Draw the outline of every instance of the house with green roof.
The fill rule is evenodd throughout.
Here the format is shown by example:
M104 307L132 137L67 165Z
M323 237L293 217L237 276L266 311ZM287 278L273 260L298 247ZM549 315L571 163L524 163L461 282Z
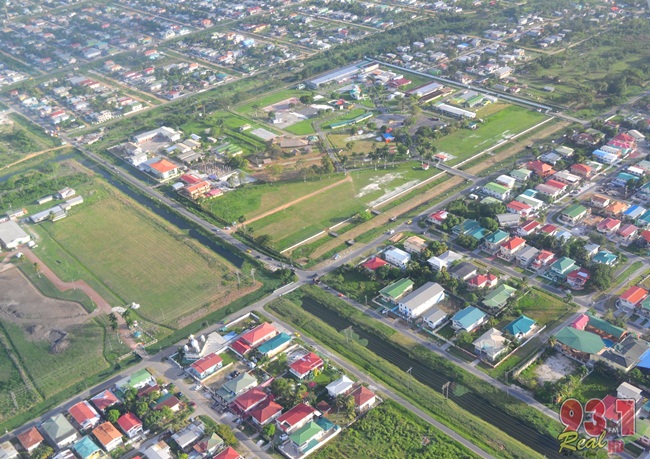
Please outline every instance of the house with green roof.
M289 334L282 332L269 340L257 348L257 352L266 357L271 358L280 353L289 347L293 338Z
M486 237L482 246L483 250L487 252L492 254L499 250L500 245L505 242L510 238L510 234L502 230L499 230L491 234Z
M589 214L589 209L583 205L577 204L573 204L563 210L560 214L559 219L564 222L574 225L584 218Z
M590 360L592 355L596 355L603 351L606 347L605 343L599 335L586 331L567 326L558 332L554 337L560 345L561 350L573 357L585 361Z
M650 210L647 210L646 212L639 217L636 221L636 225L643 228L647 228L650 227Z
M464 331L471 332L487 321L487 316L484 312L472 306L466 308L457 312L452 318L452 328L458 331Z
M44 421L41 425L40 430L49 441L58 448L60 449L68 446L78 439L79 437L78 433L63 414L59 413Z
M516 169L512 171L511 171L509 175L517 180L517 182L524 182L529 179L533 172L529 170L524 168L519 168L521 169Z
M562 257L554 262L549 269L543 276L546 277L557 282L563 282L568 274L572 271L579 268L576 264L575 261L567 257Z
M486 195L494 197L502 201L509 198L511 190L503 185L498 184L494 182L490 182L483 186L482 190Z
M491 196L487 196L481 200L480 203L483 204L502 204L502 201L499 200Z
M516 289L506 284L501 284L484 298L482 302L484 305L492 310L502 309L506 304L509 298L515 295Z
M215 395L225 403L229 403L239 395L247 390L257 386L258 382L254 375L244 372L238 376L228 381L215 391Z
M310 450L319 443L319 440L325 435L325 430L314 421L311 421L289 436L290 440L294 444L296 449L304 453Z
M387 286L380 290L380 295L382 299L388 302L393 304L397 304L402 297L409 293L413 290L414 282L407 278L403 278Z
M452 233L456 235L466 234L469 232L481 226L478 221L471 219L467 219L452 228Z
M104 455L99 446L88 436L84 436L77 442L72 446L72 448L80 459L97 459Z
M605 250L601 250L592 258L593 263L603 264L607 266L613 266L616 262L618 258L617 255Z
M141 389L150 383L155 381L152 375L146 369L142 369L137 371L122 379L115 384L117 389L123 392L129 388Z
M514 320L504 327L503 331L509 334L519 340L526 338L535 330L536 321L524 315L520 315L519 317Z
M616 326L605 320L596 316L587 313L588 321L584 330L595 333L604 338L618 341L628 333L626 329Z

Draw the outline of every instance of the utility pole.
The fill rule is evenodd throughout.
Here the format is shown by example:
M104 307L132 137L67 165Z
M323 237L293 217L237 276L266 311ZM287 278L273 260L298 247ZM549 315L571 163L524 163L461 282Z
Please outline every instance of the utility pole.
M238 282L238 286L241 287L241 284L240 275L239 271L235 271L235 273L237 277Z
M442 385L442 392L445 397L446 400L448 400L449 396L449 389L451 382L452 381L449 381Z
M412 376L412 371L413 367L411 367L405 372L410 376ZM411 386L411 378L407 378L408 382L408 388L410 392Z
M253 282L254 284L255 282L255 268L251 268L251 275Z

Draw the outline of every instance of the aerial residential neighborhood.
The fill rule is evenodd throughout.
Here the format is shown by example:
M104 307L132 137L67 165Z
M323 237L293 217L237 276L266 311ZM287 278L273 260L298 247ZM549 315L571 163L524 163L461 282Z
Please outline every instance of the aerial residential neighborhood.
M139 0L17 0L3 4L0 46L0 430L0 459L320 459L650 457L650 65L650 2L473 0L357 2L311 0L258 2Z

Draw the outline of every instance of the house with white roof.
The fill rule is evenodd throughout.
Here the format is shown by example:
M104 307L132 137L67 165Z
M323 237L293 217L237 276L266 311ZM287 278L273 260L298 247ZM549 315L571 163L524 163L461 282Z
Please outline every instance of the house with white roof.
M401 269L406 269L407 265L411 260L411 255L403 250L394 247L389 249L384 252L384 259L389 263Z

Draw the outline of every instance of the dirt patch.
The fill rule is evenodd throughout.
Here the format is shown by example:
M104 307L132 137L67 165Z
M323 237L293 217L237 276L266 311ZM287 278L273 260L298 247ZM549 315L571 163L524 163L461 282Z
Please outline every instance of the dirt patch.
M574 361L561 354L557 354L549 357L540 365L535 370L535 375L539 384L542 384L546 382L554 382L565 376L572 374L578 367Z
M295 106L302 105L299 99L300 98L293 97L286 99L271 105L264 107L262 110L266 112L277 111L288 110Z
M86 322L90 316L78 303L49 298L42 295L24 275L16 268L11 268L0 273L0 320L19 325L24 329L26 338L35 341L46 340L52 343L64 341L69 328L75 325Z

